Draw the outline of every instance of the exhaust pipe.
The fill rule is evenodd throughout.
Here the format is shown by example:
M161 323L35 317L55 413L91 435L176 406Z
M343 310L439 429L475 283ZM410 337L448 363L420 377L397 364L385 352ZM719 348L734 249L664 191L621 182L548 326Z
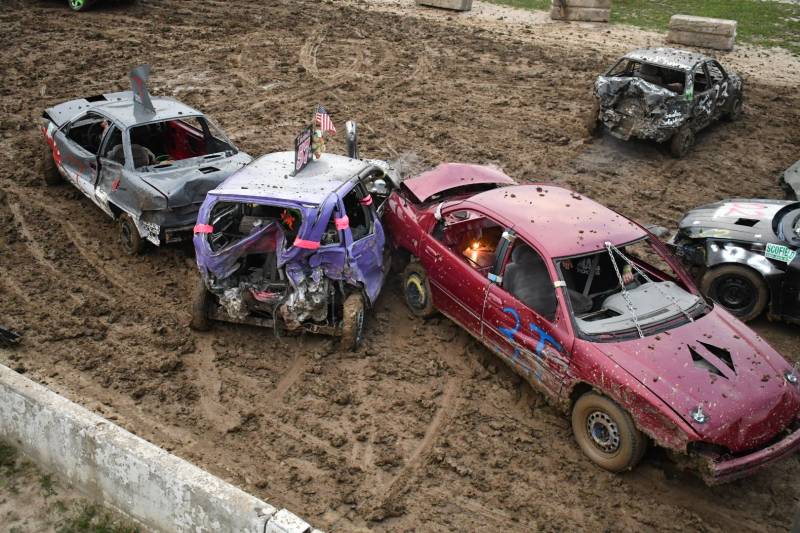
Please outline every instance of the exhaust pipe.
M357 123L354 121L347 121L345 126L346 134L346 148L348 157L355 159L360 159L358 145L358 132Z

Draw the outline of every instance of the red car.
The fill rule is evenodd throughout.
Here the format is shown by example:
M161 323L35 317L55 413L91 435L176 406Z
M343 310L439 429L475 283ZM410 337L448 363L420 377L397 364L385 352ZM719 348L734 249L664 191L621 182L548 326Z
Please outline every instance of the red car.
M404 182L390 197L384 220L398 258L409 260L403 275L405 299L413 313L424 318L438 311L465 328L570 416L574 435L582 451L599 466L614 472L632 469L641 459L649 442L694 457L707 483L721 483L747 475L800 449L800 388L796 371L780 354L728 312L703 298L687 273L653 234L629 219L577 193L552 184L519 185L497 169L465 164L445 164Z

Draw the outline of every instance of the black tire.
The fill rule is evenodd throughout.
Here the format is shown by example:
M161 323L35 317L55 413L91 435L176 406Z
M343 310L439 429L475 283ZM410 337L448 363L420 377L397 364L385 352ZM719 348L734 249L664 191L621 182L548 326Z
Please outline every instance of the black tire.
M118 220L118 231L120 243L124 251L130 255L140 255L146 248L147 241L140 236L138 229L132 219L127 213L123 213Z
M200 279L193 295L191 313L191 320L190 327L195 330L200 331L208 331L211 327L211 321L209 317L210 307L213 303L212 296L207 289L203 280L204 279Z
M739 119L743 113L743 99L741 95L738 95L731 105L729 110L725 114L724 112L723 118L727 121L733 121Z
M46 146L43 151L42 161L43 167L43 175L44 181L47 186L54 186L62 183L63 179L57 167L53 158L53 153L50 147Z
M673 136L670 141L670 152L672 156L679 159L688 154L695 142L695 135L691 128L687 126L683 126Z
M594 392L586 392L575 402L572 412L572 428L576 441L585 455L601 468L615 473L631 470L640 462L647 448L647 439L636 427L630 414L609 398Z
M67 0L68 5L72 11L79 12L88 10L94 3L94 0Z
M365 311L365 306L363 296L359 293L353 293L348 296L343 305L343 315L341 345L342 349L355 350L362 344L364 333Z
M424 268L417 262L413 261L406 266L403 272L402 278L403 282L403 291L406 303L408 307L414 315L423 318L427 318L436 314L436 310L433 305L432 295L428 278Z
M600 107L599 103L595 100L590 111L586 117L586 129L589 136L595 137L599 135L602 131L602 125L600 122L599 117Z
M701 279L700 288L703 294L716 302L742 321L747 322L759 316L765 309L769 300L769 292L765 281L762 276L752 269L741 265L731 264L716 267L706 272Z

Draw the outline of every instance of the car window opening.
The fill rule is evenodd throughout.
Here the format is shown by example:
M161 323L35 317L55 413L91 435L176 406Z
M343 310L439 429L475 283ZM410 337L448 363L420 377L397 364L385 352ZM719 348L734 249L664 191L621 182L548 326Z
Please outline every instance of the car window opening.
M557 265L570 296L572 310L579 328L584 334L593 335L632 332L644 337L645 331L677 319L683 318L690 321L698 316L697 308L702 299L686 290L679 281L678 276L648 238L622 246L612 246L593 254L559 260Z
M111 130L109 132L102 157L120 164L125 165L125 157L122 140L122 133L120 129L115 126L111 126Z
M617 77L636 77L677 94L684 94L686 75L683 71L662 66L625 59L616 65L609 73L610 76Z
M447 215L435 232L434 237L448 247L451 251L484 276L490 271L495 264L497 250L504 228L493 221L481 215L465 210L461 210Z
M522 242L517 242L511 253L511 258L504 270L502 281L502 287L532 310L551 321L555 318L557 306L555 289L543 258L533 248Z
M219 202L213 208L209 218L209 223L213 229L208 236L208 244L214 252L227 248L266 228L271 225L283 235L288 247L294 241L302 224L302 216L299 210L277 206L247 203L227 202ZM272 232L266 231L264 238L272 241L271 248L275 248L277 244L278 232ZM265 242L260 245L248 245L248 252L270 247L270 242Z
M352 235L353 241L357 241L373 233L374 229L374 221L371 207L366 203L370 197L364 192L360 186L356 186L343 198L343 202L346 214L349 220L349 224Z
M186 117L136 126L130 129L131 150L135 169L156 165L168 167L175 162L222 152L234 151L233 147L220 130L203 117Z
M102 116L96 113L90 112L70 125L66 134L68 138L92 154L96 155L98 151L106 129L108 126L108 121Z

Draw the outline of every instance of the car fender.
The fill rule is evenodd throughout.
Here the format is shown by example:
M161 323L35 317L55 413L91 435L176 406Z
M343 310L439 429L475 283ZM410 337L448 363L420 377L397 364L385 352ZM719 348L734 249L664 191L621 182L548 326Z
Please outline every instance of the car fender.
M775 279L783 276L784 272L778 268L763 254L752 251L737 243L712 240L706 240L706 268L711 269L726 264L736 264L748 267L758 273L771 285Z
M658 445L681 453L686 453L688 442L700 440L700 436L676 413L662 400L637 379L610 358L584 341L577 341L573 358L578 364L579 371L565 381L561 396L565 401L563 407L569 409L580 394L587 390L592 389L614 400L631 415L638 429L648 436ZM580 351L584 353L594 352L592 356L576 358L575 354Z

